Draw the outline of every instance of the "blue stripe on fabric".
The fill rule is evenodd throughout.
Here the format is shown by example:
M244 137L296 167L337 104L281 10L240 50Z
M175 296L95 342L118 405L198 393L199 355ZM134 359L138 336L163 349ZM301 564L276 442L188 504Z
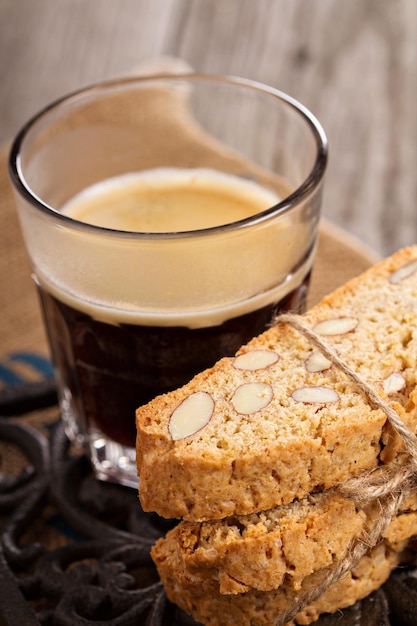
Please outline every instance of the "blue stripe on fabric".
M50 360L43 356L35 353L20 351L22 352L15 352L8 357L11 362L22 362L34 368L40 372L45 376L43 377L49 378L53 376L53 368Z
M5 356L0 363L0 382L7 386L14 386L23 384L27 382L27 379L21 373L14 371L13 363L22 363L36 371L44 379L49 379L53 377L54 373L51 361L46 357L35 353L24 351L19 351Z
M22 377L17 374L10 369L0 363L0 380L7 385L16 385L24 383L26 381Z

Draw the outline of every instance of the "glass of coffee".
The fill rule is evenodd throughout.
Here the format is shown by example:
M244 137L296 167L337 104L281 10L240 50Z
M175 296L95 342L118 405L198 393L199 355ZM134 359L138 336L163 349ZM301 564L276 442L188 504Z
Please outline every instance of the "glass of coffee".
M56 101L29 121L16 138L10 154L10 172L22 229L42 307L56 374L62 417L70 440L86 449L98 478L136 487L135 438L135 409L155 396L178 387L223 356L232 355L244 343L265 329L279 310L303 311L315 252L319 224L322 186L327 157L326 137L318 121L304 106L278 90L244 79L188 74L123 79L93 86Z

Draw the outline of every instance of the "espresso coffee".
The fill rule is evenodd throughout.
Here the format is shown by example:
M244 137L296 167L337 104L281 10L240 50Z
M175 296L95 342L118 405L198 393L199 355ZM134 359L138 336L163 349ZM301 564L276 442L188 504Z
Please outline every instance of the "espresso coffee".
M203 238L188 260L188 239L170 240L170 233L201 230L243 220L272 206L280 200L276 193L247 180L208 170L182 170L164 169L116 177L89 188L69 201L62 210L68 217L101 228L102 241L99 248L92 235L82 232L79 237L88 253L85 272L72 273L69 260L66 284L58 284L38 270L37 280L61 393L61 402L82 426L81 431L88 432L92 429L110 439L130 448L135 446L135 409L160 394L183 385L196 373L212 365L223 356L233 355L240 346L265 329L277 310L303 310L311 263L311 250L297 263L297 232L303 246L303 224L291 223L292 237L290 241L282 224L273 230L269 240L263 232L253 232L253 250L242 247L235 241L225 246L226 231L207 241ZM129 237L131 232L168 234L139 256ZM225 249L241 256L241 272L231 271ZM112 267L123 262L125 280L119 285L112 280ZM120 245L113 242L112 230L127 232L122 257ZM77 236L71 233L72 254L77 254ZM206 262L205 246L210 246L210 263ZM221 257L212 254L216 245L223 251ZM266 249L263 264L254 264ZM157 249L152 261L148 259L152 249ZM124 252L132 245L131 257Z

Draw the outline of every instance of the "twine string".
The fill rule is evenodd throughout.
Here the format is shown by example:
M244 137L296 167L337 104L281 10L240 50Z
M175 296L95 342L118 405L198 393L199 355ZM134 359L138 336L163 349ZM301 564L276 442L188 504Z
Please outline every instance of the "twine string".
M338 354L325 343L318 334L301 321L300 316L292 314L282 314L277 318L276 322L284 322L289 324L311 341L321 352L349 378L354 382L374 408L377 407L383 411L394 429L404 442L407 448L409 454L417 468L417 439L413 432L408 429L397 413L374 389L340 358Z
M306 607L312 604L321 597L324 592L332 585L340 580L355 567L366 553L377 544L388 528L392 519L397 513L407 494L402 493L393 498L387 498L386 502L382 501L381 504L385 513L377 518L373 526L368 533L364 533L350 543L347 549L346 557L340 560L326 575L320 584L311 588L304 593L293 603L289 609L279 615L273 626L284 626Z
M279 315L274 323L287 323L304 336L333 364L347 376L358 388L372 406L383 411L392 427L405 444L409 457L409 464L396 468L378 468L349 480L339 487L339 491L344 495L351 498L362 507L373 502L380 502L381 514L377 516L370 528L351 541L344 557L327 573L321 583L306 591L283 613L274 621L274 626L284 626L304 608L315 602L333 584L340 580L359 563L361 559L369 550L377 545L386 532L393 518L401 507L407 496L417 487L417 439L413 432L405 425L398 414L374 389L343 361L335 351L316 333L302 321L300 316L288 313Z

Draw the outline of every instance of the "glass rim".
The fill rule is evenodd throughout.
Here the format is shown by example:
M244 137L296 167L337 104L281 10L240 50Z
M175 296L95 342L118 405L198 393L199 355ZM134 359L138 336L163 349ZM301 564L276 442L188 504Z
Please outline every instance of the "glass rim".
M301 203L318 188L323 179L328 159L328 144L325 132L321 124L312 112L298 100L283 91L258 81L230 75L220 75L189 72L180 74L158 73L149 75L125 77L98 82L71 92L51 102L29 118L16 135L11 145L8 163L9 177L15 190L35 208L46 215L50 215L64 225L87 232L112 236L150 240L180 239L211 235L248 228L270 221L288 212L296 205ZM195 82L218 83L247 89L273 98L295 111L306 122L316 142L316 154L313 166L301 184L296 187L290 194L274 205L241 220L201 229L182 231L158 232L127 231L99 226L80 221L62 213L39 198L26 182L21 165L21 153L26 137L44 117L71 102L93 95L135 85L161 81L174 81L179 82L184 80Z

